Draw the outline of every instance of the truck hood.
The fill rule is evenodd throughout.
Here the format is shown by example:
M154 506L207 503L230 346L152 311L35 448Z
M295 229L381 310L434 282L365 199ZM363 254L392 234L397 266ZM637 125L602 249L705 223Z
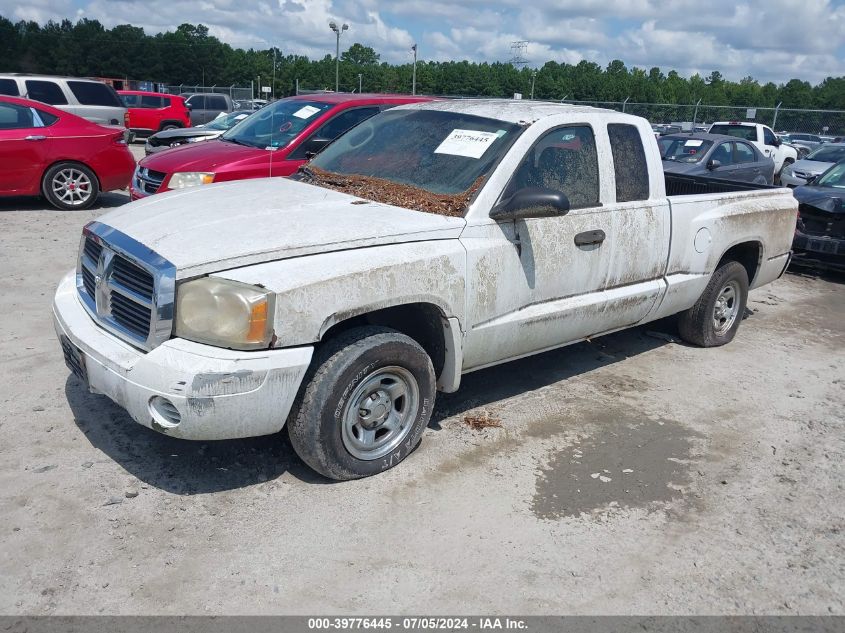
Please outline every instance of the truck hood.
M430 240L458 238L466 223L464 219L435 215L366 200L313 185L282 178L266 178L208 185L192 189L158 194L123 206L99 218L99 222L118 230L148 247L174 264L179 279L275 260L354 248Z

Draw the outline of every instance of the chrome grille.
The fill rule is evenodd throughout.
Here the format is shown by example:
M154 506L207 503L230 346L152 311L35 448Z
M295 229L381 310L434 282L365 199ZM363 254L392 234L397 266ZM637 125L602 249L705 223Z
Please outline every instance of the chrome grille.
M147 169L149 168L139 166L136 170L134 176L134 188L141 193L149 195L155 194L161 186L167 173Z
M138 347L150 350L171 336L175 287L175 268L173 264L124 234L98 222L91 222L83 231L77 270L77 290L85 308L104 328Z

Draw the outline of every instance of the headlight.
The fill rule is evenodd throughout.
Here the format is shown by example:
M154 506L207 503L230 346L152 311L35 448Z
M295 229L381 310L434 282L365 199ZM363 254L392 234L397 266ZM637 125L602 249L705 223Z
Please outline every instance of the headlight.
M175 332L178 337L221 347L240 349L257 349L270 347L273 336L273 324L274 294L266 289L217 278L207 277L180 284L177 289Z
M187 188L212 183L214 179L214 174L207 172L177 172L172 175L168 185L168 189L176 189Z

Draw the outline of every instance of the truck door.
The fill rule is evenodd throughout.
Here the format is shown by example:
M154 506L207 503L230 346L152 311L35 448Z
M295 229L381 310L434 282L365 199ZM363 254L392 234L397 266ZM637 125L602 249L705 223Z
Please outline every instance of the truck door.
M621 178L622 193L617 200L608 186L600 187L600 170L604 180L613 183L607 130L580 124L556 127L542 135L524 157L501 196L502 200L525 187L546 187L566 194L571 210L565 215L467 227L462 239L468 251L467 334L464 350L464 369L470 369L583 339L588 336L633 324L645 317L660 295L668 245L668 202L639 200L643 189L627 188ZM645 194L648 198L648 167L643 154L638 168L645 171ZM639 129L633 128L642 155Z

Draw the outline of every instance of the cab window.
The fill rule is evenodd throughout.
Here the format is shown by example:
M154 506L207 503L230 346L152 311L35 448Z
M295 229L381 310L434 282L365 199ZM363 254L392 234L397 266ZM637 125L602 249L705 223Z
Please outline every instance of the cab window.
M752 163L756 162L756 156L754 151L748 144L737 142L735 145L736 150L735 154L737 163Z
M599 206L599 173L595 140L592 129L588 125L557 128L543 135L528 152L501 197L506 198L520 189L527 187L542 187L558 191L567 196L571 209Z
M720 144L713 153L710 158L710 160L717 161L723 166L727 166L733 164L732 155L732 143L726 142Z

